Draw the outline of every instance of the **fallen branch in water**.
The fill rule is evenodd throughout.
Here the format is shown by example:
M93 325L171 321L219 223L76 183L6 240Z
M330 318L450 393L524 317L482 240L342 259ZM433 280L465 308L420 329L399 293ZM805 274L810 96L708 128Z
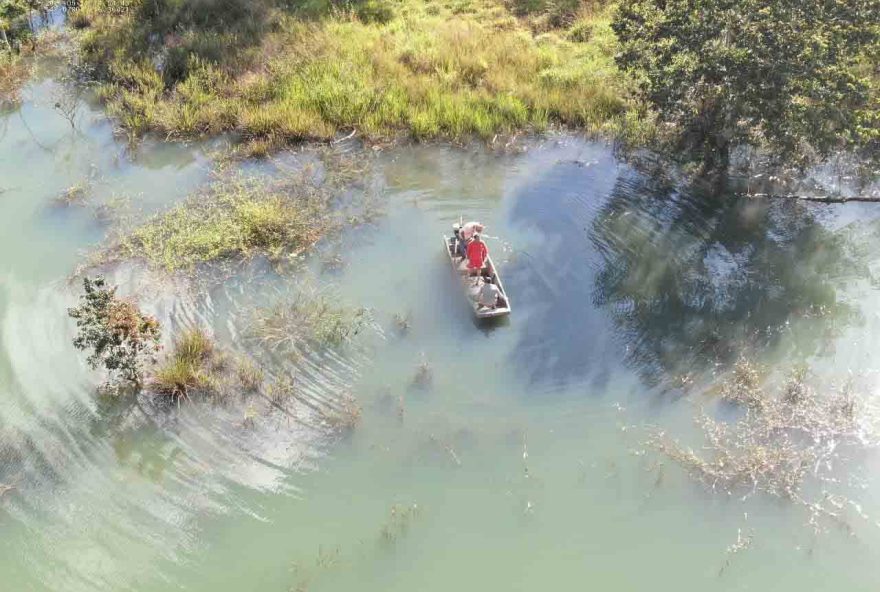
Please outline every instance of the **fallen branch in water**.
M848 197L840 196L814 196L794 194L753 193L738 193L738 197L769 199L785 199L827 203L868 202L875 203L880 203L880 196L857 195Z

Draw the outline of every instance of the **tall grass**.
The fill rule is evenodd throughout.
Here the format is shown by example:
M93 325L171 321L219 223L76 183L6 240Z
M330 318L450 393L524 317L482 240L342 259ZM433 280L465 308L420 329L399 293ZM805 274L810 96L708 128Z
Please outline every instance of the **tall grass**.
M148 382L150 389L157 394L168 397L174 400L189 399L196 395L207 397L223 401L231 392L248 393L258 392L263 382L263 371L246 358L235 359L235 364L230 364L231 356L216 346L211 338L200 328L185 330L176 341L169 355L155 370Z
M160 394L176 398L189 398L191 392L200 389L205 390L213 383L206 363L214 350L213 342L209 338L201 329L193 329L185 332L176 342L172 353L165 362L157 368L150 381L152 389Z
M557 125L622 134L641 121L627 113L643 113L630 95L630 84L614 67L615 39L609 25L611 8L585 3L540 3L527 9L490 0L461 0L452 4L419 1L338 3L317 0L300 4L293 13L261 2L240 25L233 26L212 12L200 19L184 8L198 0L182 0L171 13L153 16L145 0L128 0L118 13L98 9L118 0L84 0L84 11L91 15L82 43L84 55L107 80L103 95L123 126L136 135L148 130L184 137L234 130L251 139L281 141L330 138L351 128L369 137L408 135L417 138L492 138L496 134ZM564 15L539 19L554 11Z

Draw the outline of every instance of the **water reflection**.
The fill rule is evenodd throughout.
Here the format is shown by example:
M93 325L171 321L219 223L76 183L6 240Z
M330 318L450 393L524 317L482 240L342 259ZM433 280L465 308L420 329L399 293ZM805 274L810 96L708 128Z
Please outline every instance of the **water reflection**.
M594 303L607 309L625 343L627 358L650 383L706 368L718 362L728 362L747 349L759 350L775 344L784 333L799 357L821 353L831 334L856 317L858 310L839 296L837 287L865 271L863 258L843 236L828 229L819 220L820 209L792 201L747 200L721 197L696 190L682 192L666 187L632 170L622 175L588 229L589 239L600 256L601 265L595 280Z
M594 390L602 390L618 355L612 347L597 347L602 343L611 343L612 329L607 318L591 305L597 258L586 232L593 221L598 207L612 189L617 163L609 151L598 145L577 144L555 150L555 162L542 164L537 175L529 173L525 184L517 190L510 214L514 224L525 231L524 247L518 247L504 273L505 286L511 295L516 322L521 327L518 345L514 354L516 367L525 372L531 382L559 389L571 382L588 380Z

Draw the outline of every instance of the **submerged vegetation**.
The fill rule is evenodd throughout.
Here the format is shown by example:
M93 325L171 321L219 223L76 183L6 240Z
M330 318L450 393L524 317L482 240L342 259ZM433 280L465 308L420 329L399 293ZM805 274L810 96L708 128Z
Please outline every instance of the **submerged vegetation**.
M322 291L303 289L292 296L279 300L272 305L255 311L249 334L252 339L271 351L281 350L295 352L298 347L307 345L338 346L351 340L364 326L368 320L367 311L362 308L349 307L340 302L338 297L330 291Z
M295 140L328 139L350 130L372 138L406 134L417 138L444 137L460 139L475 135L489 140L497 134L558 124L580 128L638 131L641 110L614 64L615 40L610 25L612 7L596 2L547 3L535 2L504 3L496 0L462 0L455 3L376 0L340 3L327 0L290 4L268 0L231 0L209 3L192 0L84 0L73 21L82 31L82 53L104 84L101 93L124 128L134 135L153 130L175 138L234 131L264 147Z
M699 423L706 438L700 454L659 433L651 439L652 445L714 491L748 496L758 492L792 501L809 509L813 528L820 530L819 518L829 518L847 527L846 512L850 510L861 516L860 506L832 491L836 484L835 469L846 448L878 445L877 412L864 398L858 396L849 385L828 394L818 392L808 384L806 369L796 370L777 392L762 383L758 367L742 359L721 389L722 401L739 409L738 418L729 422L701 414Z

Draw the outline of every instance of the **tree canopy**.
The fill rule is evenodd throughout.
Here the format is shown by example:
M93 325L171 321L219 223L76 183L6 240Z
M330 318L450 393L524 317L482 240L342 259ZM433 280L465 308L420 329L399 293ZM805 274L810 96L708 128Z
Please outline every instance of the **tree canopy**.
M657 110L661 122L668 124L678 142L678 148L695 157L702 158L707 167L727 167L731 149L744 144L763 147L782 161L804 163L843 150L856 150L877 158L880 143L880 110L878 60L880 53L880 0L635 0L621 4L612 25L621 43L618 65L636 75L647 98Z

